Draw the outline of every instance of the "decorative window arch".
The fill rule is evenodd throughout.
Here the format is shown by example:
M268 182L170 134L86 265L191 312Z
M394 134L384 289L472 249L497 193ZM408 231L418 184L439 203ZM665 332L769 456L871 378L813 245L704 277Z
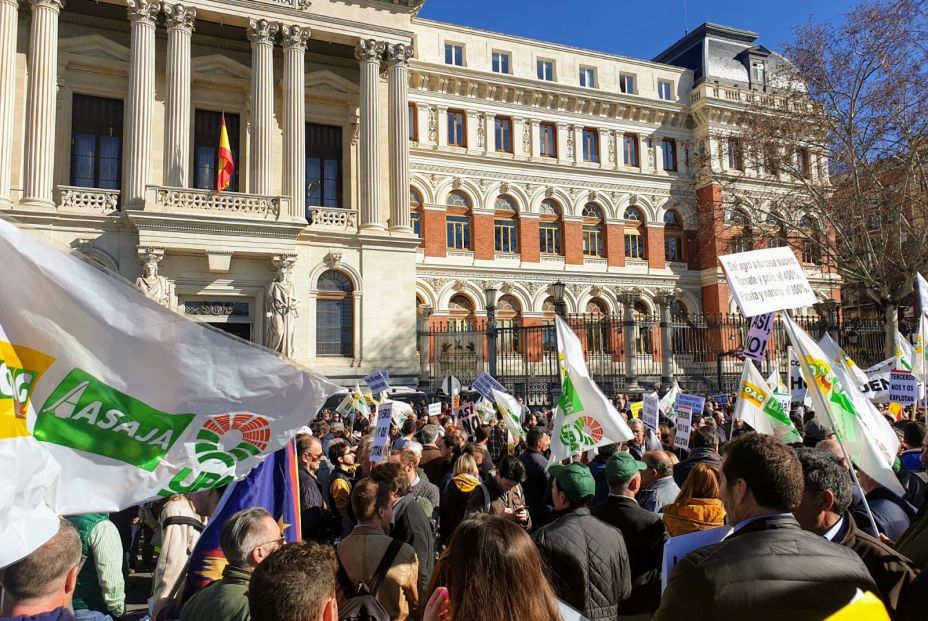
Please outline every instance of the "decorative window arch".
M422 209L423 201L421 193L414 187L410 185L410 213L411 225L415 234L421 238L422 236L421 231Z
M448 249L467 250L472 249L471 233L472 229L471 212L471 202L469 197L463 192L456 190L449 193L447 198L446 233Z
M539 237L540 250L541 254L552 255L563 255L562 240L562 216L563 212L561 206L553 199L546 199L541 203L540 212Z
M464 331L472 328L475 324L475 306L472 300L466 294L456 294L449 300L449 329L453 331Z
M607 304L599 298L593 298L587 304L585 310L590 319L586 322L587 340L587 348L591 354L612 354L612 341L613 323L610 318Z
M684 248L684 234L683 221L679 213L672 209L665 212L664 216L665 260L671 262L681 262L686 260Z
M788 243L786 231L781 219L775 212L771 211L766 214L763 228L768 239L767 244L768 248L782 247L786 247Z
M799 226L802 238L800 252L802 262L808 264L821 264L821 248L817 240L821 233L820 228L814 218L808 215L803 215L799 222Z
M461 207L470 209L471 205L470 198L464 192L457 190L450 192L447 198L447 205L455 207Z
M642 260L647 259L646 246L646 229L644 225L645 221L644 215L638 207L630 206L625 209L624 216L625 222L624 231L625 253L626 258Z
M521 316L521 306L517 299L510 295L504 295L498 300L496 316L498 335L498 354L518 354L521 350L520 334Z
M555 303L554 298L549 296L544 301L542 305L542 348L544 352L557 352L557 340L556 335L555 320L557 313L557 307Z
M329 270L320 275L317 283L316 320L316 356L332 356L349 357L353 356L354 332L353 299L354 287L349 277L343 273L335 270Z
M516 205L514 200L506 195L501 195L495 200L494 229L494 235L495 251L501 253L519 253L518 238L518 230L516 218Z
M732 253L737 253L750 251L754 249L754 233L748 215L740 209L736 209L731 212L729 219L730 243L730 248Z
M643 301L640 300L634 303L633 315L635 322L635 354L644 356L653 354L653 340L649 309Z
M605 256L604 246L605 234L605 222L602 209L597 203L589 202L584 207L582 211L583 219L583 255L589 257L601 258Z

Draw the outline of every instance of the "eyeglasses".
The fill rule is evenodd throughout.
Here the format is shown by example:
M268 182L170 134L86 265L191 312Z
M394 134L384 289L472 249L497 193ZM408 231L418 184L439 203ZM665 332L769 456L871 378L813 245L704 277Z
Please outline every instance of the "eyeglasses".
M277 548L283 546L286 542L286 538L282 536L280 537L260 544L254 547L255 550L272 544L277 544Z

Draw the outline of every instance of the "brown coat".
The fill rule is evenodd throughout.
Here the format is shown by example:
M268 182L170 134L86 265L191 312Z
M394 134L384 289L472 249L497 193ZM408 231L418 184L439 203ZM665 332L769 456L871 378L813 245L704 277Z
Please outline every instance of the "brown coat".
M677 503L666 505L662 508L663 519L668 532L672 536L676 536L719 527L724 525L726 513L722 501L714 498L708 499L699 499L695 498L682 505Z
M414 549L408 544L404 543L375 595L393 621L403 621L411 615L415 618L421 617L418 613L419 604L418 583L419 565ZM376 527L359 525L338 545L337 554L348 576L352 583L362 582L369 584L377 567L393 539ZM338 601L341 605L347 598L339 585L337 596Z
M922 570L928 570L928 500L920 508L915 518L896 543L895 549L908 558L912 560L914 564Z
M881 597L893 618L895 618L903 595L908 587L919 576L919 571L913 562L877 539L859 530L851 514L847 512L843 515L847 521L846 531L839 543L855 551L863 561L877 585Z
M440 487L444 471L444 460L442 459L441 450L433 445L424 445L419 467L426 473L426 476L431 483Z

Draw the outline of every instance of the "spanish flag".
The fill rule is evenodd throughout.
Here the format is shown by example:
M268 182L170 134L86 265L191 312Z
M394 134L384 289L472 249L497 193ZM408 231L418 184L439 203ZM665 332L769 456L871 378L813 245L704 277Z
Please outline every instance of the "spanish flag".
M217 182L216 191L220 192L228 188L234 175L235 167L225 120L224 113L221 118L221 124L218 151Z

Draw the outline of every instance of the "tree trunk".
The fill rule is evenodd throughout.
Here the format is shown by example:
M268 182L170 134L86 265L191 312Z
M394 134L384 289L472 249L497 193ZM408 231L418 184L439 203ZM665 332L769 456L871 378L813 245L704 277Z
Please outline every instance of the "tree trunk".
M898 316L898 305L894 303L885 302L883 307L884 315L884 355L886 359L895 356L896 346L896 335L898 332L899 323Z

